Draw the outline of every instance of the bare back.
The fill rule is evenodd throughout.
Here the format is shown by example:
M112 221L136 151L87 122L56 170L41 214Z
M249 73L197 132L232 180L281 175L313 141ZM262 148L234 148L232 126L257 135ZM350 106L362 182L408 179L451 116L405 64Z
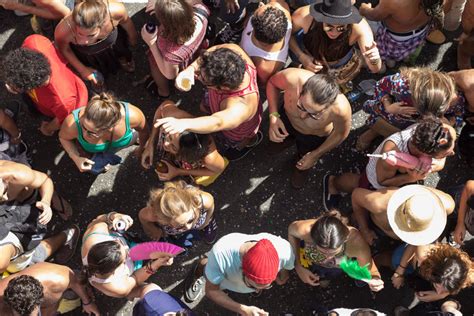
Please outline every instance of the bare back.
M419 28L428 23L430 19L425 13L423 9L420 4L420 0L387 0L391 3L389 6L390 14L384 21L385 25L392 31L401 33L410 31L415 30Z

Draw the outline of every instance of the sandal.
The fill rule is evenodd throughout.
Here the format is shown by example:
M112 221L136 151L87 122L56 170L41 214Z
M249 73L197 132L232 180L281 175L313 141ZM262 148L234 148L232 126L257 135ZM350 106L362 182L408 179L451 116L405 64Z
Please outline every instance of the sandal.
M60 196L56 193L54 193L52 198L51 205L52 210L58 214L64 221L68 221L72 215L73 211L71 206L69 202Z

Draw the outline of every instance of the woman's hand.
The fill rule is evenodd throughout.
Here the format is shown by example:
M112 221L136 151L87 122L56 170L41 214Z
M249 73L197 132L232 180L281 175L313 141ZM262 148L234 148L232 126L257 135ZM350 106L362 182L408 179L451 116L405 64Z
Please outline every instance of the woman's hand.
M377 292L383 289L384 288L384 284L383 280L382 280L378 277L373 277L372 279L367 282L371 291L376 292Z
M156 259L152 261L152 267L155 269L157 269L161 267L162 266L169 266L173 264L173 257L166 253L154 253L157 255L153 257Z
M95 162L87 158L78 156L79 157L74 158L73 160L80 172L84 172L91 171L93 166L95 163Z
M150 45L150 47L155 45L157 40L158 31L157 27L154 33L149 33L146 29L146 25L144 25L141 30L141 34L142 38L149 47Z
M395 102L385 106L386 111L389 113L399 115L406 118L410 118L414 115L418 114L418 113L417 109L411 106L408 106L405 102L401 101L403 102Z
M145 146L141 156L141 164L143 168L148 169L152 166L153 162L154 154L154 148L151 144L150 146Z
M303 66L303 68L316 73L320 71L323 69L323 65L320 63L314 60L315 59L311 56L303 53L299 56L299 60Z
M309 270L300 265L296 265L295 269L299 277L303 282L312 286L318 286L319 284L319 277L318 275L313 273Z
M393 274L391 278L392 283L394 288L396 289L400 289L404 284L404 276L402 275L397 274Z
M455 242L459 244L459 245L463 245L466 232L466 228L464 222L458 222L453 233Z
M381 60L380 54L375 41L373 41L371 46L366 46L363 55L369 62L370 64L375 65Z
M179 176L178 168L177 168L172 164L167 161L163 160L160 161L166 165L168 169L168 170L166 173L160 172L155 169L155 171L161 181L169 181L176 177L177 176Z
M94 73L98 71L97 70L89 67L84 67L84 68L80 73L80 75L83 80L90 81L94 85L98 85L99 83Z

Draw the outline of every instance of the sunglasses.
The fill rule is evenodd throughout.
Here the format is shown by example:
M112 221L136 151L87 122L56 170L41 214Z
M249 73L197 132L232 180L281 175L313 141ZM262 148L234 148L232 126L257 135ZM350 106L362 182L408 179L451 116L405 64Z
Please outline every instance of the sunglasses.
M274 285L272 283L261 287L257 287L249 283L245 275L243 273L243 281L246 286L257 291L269 289Z
M187 228L188 226L193 224L196 218L196 216L195 212L193 212L193 216L184 224L177 226L173 226L174 229L178 231L182 231L187 230Z
M300 100L298 100L296 104L297 108L302 112L306 113L311 119L315 120L319 120L326 109L325 107L323 110L313 113L306 110Z
M323 30L326 32L329 32L335 29L337 32L341 33L347 30L347 25L339 26L332 25L328 24L324 24L323 26Z
M97 131L94 131L87 128L85 126L82 122L83 121L80 121L80 125L83 131L88 135L95 138L99 138L102 135L109 129L112 127L116 126L114 125L110 127L104 128Z

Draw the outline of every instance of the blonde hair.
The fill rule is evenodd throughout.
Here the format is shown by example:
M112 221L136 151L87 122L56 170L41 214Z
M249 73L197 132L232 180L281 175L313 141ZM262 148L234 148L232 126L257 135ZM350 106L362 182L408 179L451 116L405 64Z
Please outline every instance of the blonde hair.
M195 219L199 217L201 202L200 191L198 188L188 185L183 181L175 181L173 182L166 182L163 188L151 190L148 205L152 210L155 216L162 220L169 222L179 216L191 210L195 213Z
M84 117L93 123L97 129L101 130L110 128L119 122L122 116L121 111L121 107L120 103L116 101L112 94L103 92L99 95L92 97L85 109L84 113Z
M105 22L107 18L108 14L108 8L104 1L100 0L83 0L74 7L72 14L72 18L75 24L81 28L90 30L88 29L100 28Z
M452 99L456 93L456 87L454 79L446 73L435 71L425 67L415 67L413 68L401 68L400 72L407 80L414 106L421 115L432 114L440 118L447 110Z

